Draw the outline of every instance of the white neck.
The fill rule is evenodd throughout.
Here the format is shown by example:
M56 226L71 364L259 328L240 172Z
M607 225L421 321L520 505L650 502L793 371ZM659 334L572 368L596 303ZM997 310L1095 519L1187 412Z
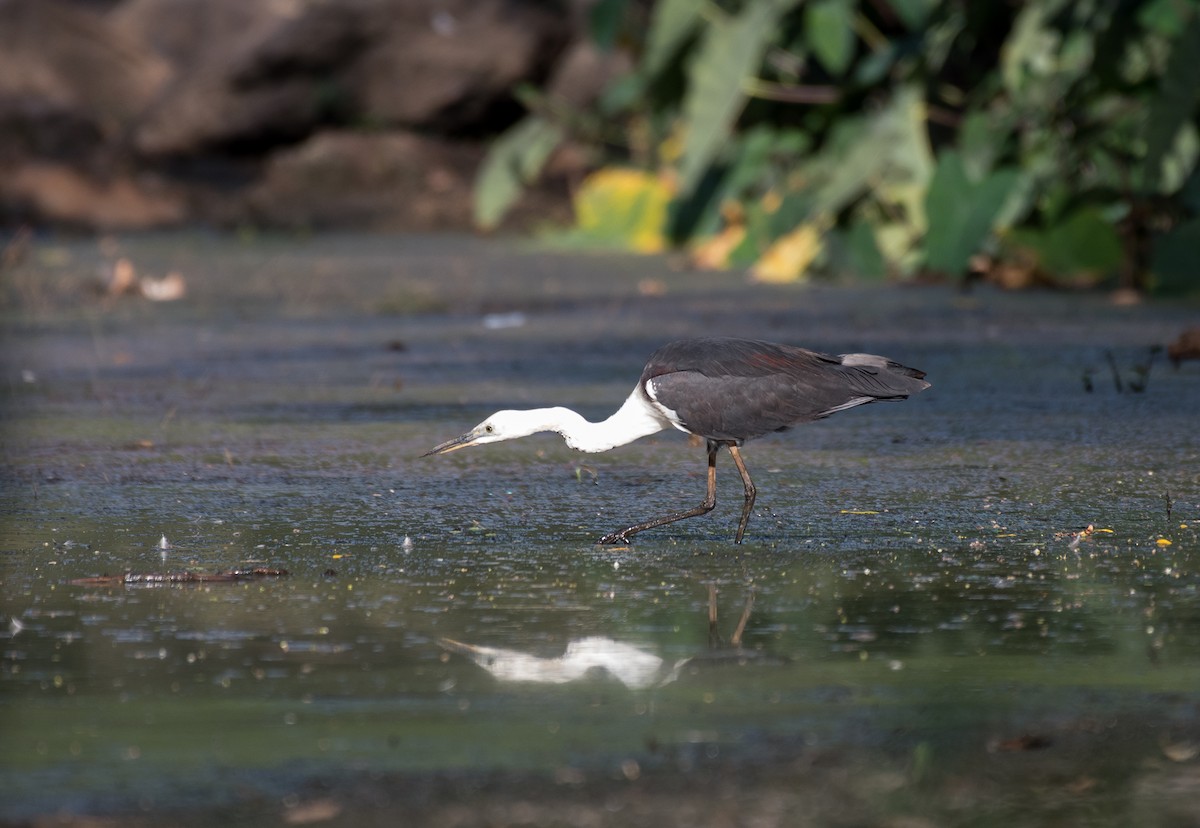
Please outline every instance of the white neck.
M561 407L538 409L526 413L542 415L544 427L538 430L558 432L570 448L589 453L603 452L667 428L672 424L645 400L640 391L635 389L619 410L605 420L597 423L590 422L574 411Z

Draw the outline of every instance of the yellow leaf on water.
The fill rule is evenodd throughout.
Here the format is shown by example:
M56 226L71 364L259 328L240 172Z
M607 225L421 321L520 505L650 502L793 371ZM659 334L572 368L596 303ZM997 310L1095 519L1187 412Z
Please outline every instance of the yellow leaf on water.
M584 180L573 199L578 230L583 238L603 244L617 245L642 253L661 252L667 245L666 232L669 204L674 194L673 188L664 178L648 172L625 168L604 168L593 173Z
M756 282L779 283L797 281L805 278L809 267L821 251L821 231L815 224L802 224L789 233L777 239L754 265L751 272Z
M1158 538L1156 542L1158 546L1163 546L1163 547L1172 545L1172 541L1168 539L1164 538Z
M850 510L844 509L839 511L841 514L860 515L875 515L880 513L874 510Z
M691 262L697 267L703 269L722 269L728 265L730 255L744 240L746 233L745 227L741 225L730 225L715 235L703 240L692 249Z

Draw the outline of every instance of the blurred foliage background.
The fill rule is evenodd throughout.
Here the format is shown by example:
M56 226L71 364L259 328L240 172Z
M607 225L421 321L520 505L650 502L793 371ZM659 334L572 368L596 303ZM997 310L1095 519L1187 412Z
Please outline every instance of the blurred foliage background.
M977 3L955 0L600 0L590 9L590 36L602 50L628 52L633 68L610 81L595 106L577 109L532 86L520 90L527 114L495 141L476 179L474 214L480 228L495 227L558 152L584 153L590 172L574 185L575 225L550 237L566 242L650 251L680 248L697 267L748 268L758 280L783 281L854 273L861 279L986 278L1010 287L1034 285L1128 287L1168 293L1200 289L1200 131L1200 3L1195 0L1032 0L1022 3Z

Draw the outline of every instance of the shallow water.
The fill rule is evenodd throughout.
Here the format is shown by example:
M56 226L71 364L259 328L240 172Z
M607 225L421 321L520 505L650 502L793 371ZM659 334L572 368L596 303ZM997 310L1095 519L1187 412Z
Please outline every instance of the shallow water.
M513 802L566 801L607 813L612 824L672 824L735 807L732 823L787 824L801 806L813 824L869 824L918 817L930 824L1195 824L1200 810L1200 364L1154 365L1144 392L1127 388L1148 352L1200 318L1196 303L1112 307L1103 296L884 289L746 287L735 276L674 272L664 260L560 256L464 239L318 238L300 242L173 236L119 241L139 270L181 270L190 296L174 305L96 296L87 286L106 259L89 243L49 245L5 279L0 621L0 819L64 812L207 824L242 819L379 824L398 805L432 823L453 800L491 809L492 823L555 824L561 811L512 810ZM646 357L662 340L701 332L762 336L835 352L874 351L926 370L934 388L903 404L867 406L745 447L760 497L743 546L732 545L742 488L726 455L718 459L719 507L710 515L644 533L627 549L594 547L596 537L638 519L696 504L704 493L704 451L667 432L599 456L575 454L549 435L427 459L418 455L500 408L563 404L599 419L628 395ZM221 571L255 566L287 569L288 577L227 583L102 587L71 582L104 574ZM1126 388L1117 391L1104 353L1110 350ZM447 794L436 780L470 780Z

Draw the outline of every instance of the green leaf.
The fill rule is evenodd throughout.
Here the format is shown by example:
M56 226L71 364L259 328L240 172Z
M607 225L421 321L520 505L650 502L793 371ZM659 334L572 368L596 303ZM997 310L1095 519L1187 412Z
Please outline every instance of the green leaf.
M846 263L856 276L874 281L882 280L887 276L888 268L871 227L866 221L860 219L854 222L841 237L846 255Z
M981 180L993 168L996 158L1002 154L1007 136L1003 131L997 130L991 115L985 111L975 111L964 116L959 129L957 143L965 170L969 178L974 181Z
M1179 0L1150 0L1141 4L1137 11L1136 17L1139 24L1143 27L1164 36L1173 38L1179 35L1186 25L1189 14L1195 16L1195 10L1193 5Z
M961 156L955 150L941 153L926 196L926 212L929 226L925 239L926 267L933 271L957 275L965 272L971 256L981 248L991 233L996 219L1018 180L1017 171L1010 169L997 169L976 183L968 178Z
M1200 214L1200 167L1196 167L1181 188L1179 194L1180 203L1189 210L1194 213Z
M752 202L746 206L745 225L745 234L741 243L732 250L729 257L729 265L736 267L749 267L756 261L778 235L772 228L773 214L764 209L761 202Z
M1123 253L1121 242L1116 230L1096 207L1084 207L1069 214L1064 221L1047 231L1045 243L1041 252L1043 265L1054 273L1075 274L1083 272L1101 275L1116 269L1121 264Z
M1172 147L1160 165L1158 193L1171 194L1180 191L1191 174L1197 167L1197 162L1200 157L1200 134L1195 123L1189 122L1184 124L1178 133Z
M1151 265L1155 283L1155 292L1176 293L1200 291L1200 217L1189 221L1178 225L1165 235L1157 239Z
M853 57L856 38L853 27L854 9L851 0L815 0L806 6L804 16L807 45L826 70L832 75L839 77L844 74Z
M613 79L602 92L595 104L596 113L603 118L610 118L633 108L645 100L647 81L641 73L632 72L623 76Z
M1011 235L1011 243L1029 250L1036 255L1039 265L1055 280L1074 279L1083 276L1094 278L1106 275L1120 266L1123 256L1121 241L1113 225L1098 208L1087 206L1073 211L1061 221L1044 230L1016 230Z
M482 229L494 229L524 190L539 174L550 155L564 138L561 128L539 116L531 115L520 121L495 140L477 175L474 191L474 217L476 225Z
M1188 26L1172 44L1165 71L1159 82L1158 94L1151 97L1146 129L1145 183L1153 191L1158 191L1168 184L1170 172L1176 172L1175 190L1190 171L1164 170L1164 162L1175 147L1180 130L1193 119L1200 93L1200 17L1199 12L1194 14Z
M880 50L867 53L855 63L851 78L854 84L865 87L874 86L882 82L893 68L901 55L901 51L895 43L888 43Z
M1017 95L1031 88L1037 93L1045 94L1050 91L1039 88L1044 79L1056 73L1063 36L1049 23L1067 0L1033 0L1023 6L1017 16L1010 34L1004 44L1001 54L1001 73L1006 89Z
M651 78L655 76L669 63L685 40L691 36L701 22L704 3L699 0L660 0L653 7L645 49L640 62L640 73Z
M689 193L724 146L745 103L744 80L756 72L768 46L775 35L778 18L791 0L761 0L750 4L736 17L724 17L710 24L688 67L688 85L683 104L686 133L680 166L681 194Z
M770 184L773 157L782 147L786 147L785 157L793 157L802 152L803 145L796 147L796 135L790 130L780 132L769 125L758 125L747 130L731 148L732 153L726 168L715 166L687 196L676 200L672 206L671 238L682 239L691 236L708 236L717 233L722 223L721 209L728 201L740 201L766 190ZM800 140L808 138L800 132Z
M967 21L965 14L952 6L943 18L930 26L922 44L923 58L929 72L935 75L941 71L942 67L948 58L955 43L966 27Z
M871 187L887 192L888 200L912 201L911 195L919 194L910 207L920 211L920 194L924 193L932 168L925 121L925 109L918 86L900 88L887 107L862 122L844 121L837 127L818 163L824 179L818 193L816 206L819 211L831 214L839 212ZM922 222L921 216L912 216L915 221Z
M628 0L597 0L592 6L588 15L591 38L600 49L607 52L614 48L624 17Z
M813 217L823 212L820 208L818 193L812 189L797 189L786 194L773 212L769 214L766 229L772 239L783 235L800 225L808 222Z
M891 0L890 4L905 26L910 31L920 31L924 28L930 13L937 4L937 0Z

